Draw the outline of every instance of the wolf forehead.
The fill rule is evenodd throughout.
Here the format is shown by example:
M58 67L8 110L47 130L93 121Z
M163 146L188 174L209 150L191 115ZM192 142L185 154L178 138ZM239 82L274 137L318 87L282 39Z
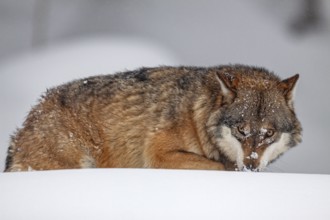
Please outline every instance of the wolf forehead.
M289 109L283 96L280 92L272 89L266 90L261 90L250 89L250 90L237 91L237 96L231 105L227 107L223 114L222 121L226 124L230 126L242 123L249 123L254 124L259 126L266 125L280 130L287 131L291 129L293 121L291 119L293 115L293 111Z
M237 95L232 104L228 106L223 113L221 119L221 123L225 124L230 127L236 126L249 125L251 129L258 130L261 128L265 128L274 129L283 132L290 132L294 127L295 122L294 119L296 118L293 109L289 108L286 100L281 91L279 91L275 88L262 89L248 88L246 89L238 90Z

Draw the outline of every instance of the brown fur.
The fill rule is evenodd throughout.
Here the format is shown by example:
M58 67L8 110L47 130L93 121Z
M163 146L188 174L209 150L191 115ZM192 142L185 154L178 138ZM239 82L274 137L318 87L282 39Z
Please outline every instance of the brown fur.
M230 160L223 153L217 143L218 127L225 114L226 108L236 100L243 99L241 91L245 91L248 95L251 90L265 91L283 97L291 94L292 82L281 82L279 78L264 69L237 65L207 68L187 67L172 67L144 68L134 71L121 73L114 75L97 76L71 82L47 91L40 101L29 114L21 129L13 136L8 152L7 162L5 171L15 171L82 168L103 167L140 168L162 168L232 170L236 168L235 161ZM219 80L223 82L230 92L224 96ZM298 138L301 130L298 120L296 130L298 135L292 146L299 142ZM284 110L292 112L294 108L290 106L291 110Z

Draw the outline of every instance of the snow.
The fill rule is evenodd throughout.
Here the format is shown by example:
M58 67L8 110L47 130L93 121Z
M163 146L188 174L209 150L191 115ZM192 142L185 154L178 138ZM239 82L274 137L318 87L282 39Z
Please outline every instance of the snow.
M250 158L254 159L258 159L258 157L259 157L257 152L252 152L250 156Z
M265 135L267 133L267 129L265 128L261 128L260 130L260 134L263 135Z
M330 181L330 175L287 174L204 171L170 170L124 169L92 169L88 170L74 170L27 172L21 173L0 173L0 219L5 220L24 220L87 219L101 220L106 219L138 219L149 220L188 219L217 219L224 216L228 219L265 219L270 220L311 219L326 220L330 219L330 193L329 189Z

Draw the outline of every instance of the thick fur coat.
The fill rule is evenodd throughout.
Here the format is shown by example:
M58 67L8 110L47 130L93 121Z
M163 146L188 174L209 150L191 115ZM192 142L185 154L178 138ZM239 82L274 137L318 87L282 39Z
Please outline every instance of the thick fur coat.
M285 80L262 68L239 65L229 65L208 68L194 67L170 67L146 68L110 75L97 76L74 81L51 89L44 94L37 105L32 109L22 127L13 135L8 152L5 171L20 171L104 167L141 168L209 169L216 170L261 170L283 153L301 141L301 126L294 112L293 101L294 90L298 75Z

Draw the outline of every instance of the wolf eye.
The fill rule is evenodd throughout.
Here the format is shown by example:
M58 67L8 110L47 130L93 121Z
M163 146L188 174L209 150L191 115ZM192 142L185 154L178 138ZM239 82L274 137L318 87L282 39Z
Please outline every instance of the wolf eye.
M245 131L244 126L240 125L237 127L237 131L238 130L240 134L245 135Z
M270 129L268 129L266 133L267 138L268 137L272 137L274 134L274 130Z

